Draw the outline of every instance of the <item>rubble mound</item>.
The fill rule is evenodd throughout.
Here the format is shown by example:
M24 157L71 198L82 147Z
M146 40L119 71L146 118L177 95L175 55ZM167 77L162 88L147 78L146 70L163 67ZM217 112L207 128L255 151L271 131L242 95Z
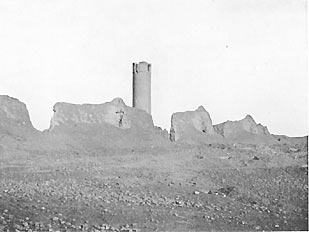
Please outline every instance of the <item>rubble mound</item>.
M217 133L228 139L243 141L245 142L251 140L251 141L256 140L256 142L272 142L275 140L274 138L269 132L266 126L260 125L262 124L257 124L253 118L249 115L248 114L245 118L238 121L227 121L220 124L214 125L214 128L216 132Z
M193 111L179 112L173 114L171 120L171 126L170 135L171 141L177 141L181 139L182 138L187 138L191 137L198 136L198 134L213 135L215 135L215 131L212 124L212 121L209 114L204 108L203 106L199 106L197 110Z
M105 103L101 104L82 104L60 103L56 103L53 108L54 114L51 120L49 131L53 131L55 128L64 126L69 127L75 126L79 124L108 124L116 127L122 129L128 129L133 127L146 128L150 128L154 127L151 115L141 110L140 110L126 106L121 98L116 98L110 102Z
M265 135L270 135L269 131L268 131L267 127L260 124L257 124L253 118L249 115L247 115L244 119L237 121L227 121L223 123L215 125L214 126L215 129L218 134L220 134L225 137L229 137L234 136L234 135L239 133L246 132L254 134Z

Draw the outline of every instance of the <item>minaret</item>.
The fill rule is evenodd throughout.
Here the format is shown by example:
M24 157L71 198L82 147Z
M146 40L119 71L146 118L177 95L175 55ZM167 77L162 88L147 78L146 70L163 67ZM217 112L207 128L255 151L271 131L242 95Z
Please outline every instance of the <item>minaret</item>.
M151 114L151 65L146 62L140 62L137 64L138 63L133 63L133 107L144 110L148 113Z

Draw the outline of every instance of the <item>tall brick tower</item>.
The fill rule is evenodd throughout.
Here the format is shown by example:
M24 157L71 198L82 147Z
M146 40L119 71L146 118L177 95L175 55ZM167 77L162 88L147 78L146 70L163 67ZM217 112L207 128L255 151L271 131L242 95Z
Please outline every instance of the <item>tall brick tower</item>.
M133 107L144 110L148 113L151 114L151 65L146 62L140 62L137 64L138 63L133 63Z

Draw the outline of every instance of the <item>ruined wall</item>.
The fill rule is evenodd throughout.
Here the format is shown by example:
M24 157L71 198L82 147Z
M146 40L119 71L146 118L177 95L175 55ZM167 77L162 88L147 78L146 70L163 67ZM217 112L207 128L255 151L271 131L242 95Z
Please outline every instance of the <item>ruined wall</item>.
M196 136L196 132L200 132L204 134L211 134L209 135L215 134L215 133L209 113L205 110L203 106L199 106L197 110L193 111L179 112L173 114L171 118L171 122L170 137L171 141L176 141L183 137L192 137Z
M151 114L151 65L146 62L142 62L138 63L133 63L133 107L144 110L148 113Z
M17 99L4 95L0 95L0 125L7 127L10 126L24 126L28 127L33 128L32 124L31 123L28 111L25 104L21 102Z
M131 128L131 123L127 115L126 107L122 99L117 98L112 101L108 103L100 104L82 104L84 105L65 103L56 103L53 109L54 114L51 120L50 130L53 130L55 127L63 125L71 125L83 123L86 124L96 124L107 123L123 129Z
M53 109L54 110L54 114L51 120L49 131L51 131L57 128L65 126L66 127L71 127L80 124L107 124L123 129L136 128L145 129L149 128L153 129L154 127L151 115L147 114L146 112L134 109L125 105L125 104L121 98L114 98L111 102L107 102L102 104L81 104L60 103L56 103Z

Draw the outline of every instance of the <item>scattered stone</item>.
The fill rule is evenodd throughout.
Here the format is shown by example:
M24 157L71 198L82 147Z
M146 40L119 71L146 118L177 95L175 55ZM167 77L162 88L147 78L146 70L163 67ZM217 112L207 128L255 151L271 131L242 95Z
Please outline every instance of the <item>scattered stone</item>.
M232 158L231 156L220 156L219 159L226 160L228 160Z
M235 190L236 190L236 187L230 186L225 187L221 188L214 192L216 195L220 195L224 197L228 196L229 195Z
M298 148L291 148L293 147L289 148L289 152L291 152L295 153L300 151L300 149Z

